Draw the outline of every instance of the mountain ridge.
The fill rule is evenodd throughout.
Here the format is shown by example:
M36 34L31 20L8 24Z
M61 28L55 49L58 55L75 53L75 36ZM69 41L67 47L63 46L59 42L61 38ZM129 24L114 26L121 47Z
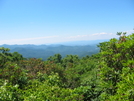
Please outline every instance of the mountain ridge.
M86 41L79 41L69 42L60 44L56 44L44 45L46 44L38 45L31 44L17 45L6 45L8 44L0 45L0 47L10 48L10 52L17 52L23 55L24 57L29 58L43 58L41 59L45 60L49 57L54 55L55 54L61 54L63 58L64 57L67 55L71 54L72 55L78 55L79 57L83 57L87 55L90 55L95 54L99 52L99 47L98 49L97 44L99 44L99 42L103 42L107 40L90 40Z

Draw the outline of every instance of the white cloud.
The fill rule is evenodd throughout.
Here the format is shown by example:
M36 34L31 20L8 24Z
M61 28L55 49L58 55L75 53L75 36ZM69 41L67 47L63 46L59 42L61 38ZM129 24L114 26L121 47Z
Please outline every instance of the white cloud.
M126 34L129 35L133 33L134 33L134 30L130 30L128 31L123 31L128 33Z
M91 40L104 39L109 39L119 37L115 34L111 33L101 32L102 33L97 33L91 34L81 35L69 36L68 39L73 40L71 39L76 40Z
M44 37L39 37L31 38L17 39L6 40L2 40L1 39L0 44L24 44L22 43L33 44L31 43L35 44L37 44L33 42L37 41L35 42L42 40L46 39L45 40L51 39L50 40L59 36L46 36Z
M96 36L105 35L113 35L113 33L112 33L100 32L102 33L98 33L92 34L92 36Z

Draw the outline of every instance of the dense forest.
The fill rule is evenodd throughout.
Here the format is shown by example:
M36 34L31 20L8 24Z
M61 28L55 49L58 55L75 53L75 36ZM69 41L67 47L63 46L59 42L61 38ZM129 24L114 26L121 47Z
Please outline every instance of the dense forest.
M81 58L77 55L67 55L63 58L61 54L56 54L50 57L45 61L39 58L26 58L18 52L10 52L10 48L1 47L0 50L0 101L133 101L134 97L134 33L130 35L126 36L126 33L118 32L119 39L112 38L108 41L97 44L100 49L99 53Z

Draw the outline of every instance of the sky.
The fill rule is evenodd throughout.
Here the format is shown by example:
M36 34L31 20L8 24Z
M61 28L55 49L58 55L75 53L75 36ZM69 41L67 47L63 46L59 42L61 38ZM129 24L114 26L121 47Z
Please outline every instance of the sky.
M115 34L118 32L128 32L128 35L134 32L134 0L0 0L0 45L5 44L38 44L36 45L43 44L52 44L56 43L72 41L87 40L100 40L107 39L115 38L119 37Z

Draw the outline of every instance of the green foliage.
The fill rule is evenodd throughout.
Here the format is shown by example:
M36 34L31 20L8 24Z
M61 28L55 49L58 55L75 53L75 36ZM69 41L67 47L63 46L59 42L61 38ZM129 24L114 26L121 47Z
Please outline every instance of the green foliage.
M122 72L121 77L122 80L117 84L117 93L115 95L111 96L110 95L110 100L114 100L117 101L115 100L122 101L133 101L134 97L134 68L133 70L128 67L124 68L123 68Z
M117 39L112 39L108 42L100 43L99 47L100 47L102 58L102 60L100 62L100 73L101 85L103 88L103 93L101 94L102 96L102 100L105 100L110 98L118 93L119 88L120 88L120 90L124 88L119 87L119 85L123 81L125 77L124 78L122 77L123 73L123 70L125 70L125 68L130 68L130 73L133 69L134 63L134 34L133 34L129 36L123 36L125 35L124 33L122 37L121 35L118 41ZM133 98L128 96L130 94L126 95L129 99L126 100L130 100ZM117 33L120 35L123 33ZM129 75L130 77L134 75ZM123 97L122 100L125 100ZM124 82L123 84L125 84Z
M50 56L48 59L49 61L53 61L55 63L61 63L62 56L59 54L55 54L54 56Z
M0 47L0 64L1 62L0 67L4 67L3 66L6 62L7 61L11 61L12 60L11 55L11 53L9 53L10 49L2 47Z
M13 86L9 84L7 80L4 81L2 86L0 86L0 101L22 101L23 99L21 95L21 90L19 89L19 85L18 84L14 85Z
M24 59L22 55L16 52L12 53L9 53L10 49L2 47L0 49L0 64L1 62L0 67L4 67L2 66L8 61L15 61L13 62L17 61L22 60Z
M17 52L13 52L12 55L12 59L13 57L12 61L19 61L24 59L22 55Z
M72 67L74 63L75 64L78 64L79 60L79 57L76 55L68 55L62 59L62 66L65 68Z
M23 98L24 96L24 101L26 100L27 101L41 101L43 100L48 101L46 100L53 101L75 101L82 100L82 95L78 94L75 89L68 89L60 87L61 83L61 82L57 73L56 74L52 73L51 75L47 77L47 79L43 82L42 83L36 80L34 80L30 83L32 84L27 87L27 89L26 87L27 91L26 90L24 94Z
M0 78L4 80L6 80L13 85L14 85L18 84L20 88L21 88L26 85L27 81L27 77L26 74L23 69L22 69L16 64L11 62L7 62L4 66L4 68L2 69L0 69Z
M38 72L45 73L44 68L44 63L41 59L31 58L30 59L24 60L20 60L18 64L20 67L26 70L27 70L28 78L31 79L36 78L36 76Z

